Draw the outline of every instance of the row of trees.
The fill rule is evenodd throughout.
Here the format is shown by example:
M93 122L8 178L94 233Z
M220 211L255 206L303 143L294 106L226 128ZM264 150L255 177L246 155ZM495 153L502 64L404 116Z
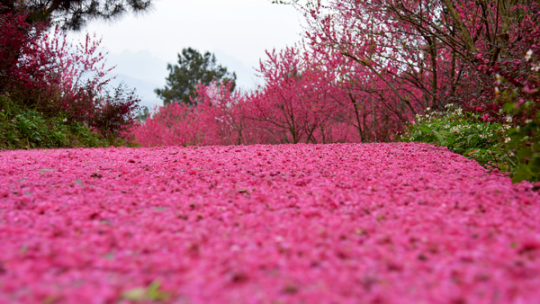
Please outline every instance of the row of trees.
M62 30L79 29L87 20L115 18L128 11L141 12L150 9L151 1L133 0L0 0L0 94L22 106L52 115L62 114L71 122L82 123L107 136L131 135L143 145L206 144L377 142L394 140L399 132L427 109L441 110L451 102L467 110L481 113L484 121L502 121L513 124L507 143L519 160L517 173L529 180L540 172L540 64L538 58L540 39L540 0L381 0L359 1L354 0L300 1L291 2L306 18L306 31L302 41L294 47L268 53L258 70L265 83L254 92L234 91L235 75L215 63L215 58L209 53L202 55L192 49L185 49L179 57L179 64L168 68L171 74L165 88L155 91L169 104L143 124L132 127L139 101L135 95L121 87L111 92L106 91L108 69L103 66L103 56L97 49L99 42L89 37L79 45L68 45ZM54 24L60 27L55 31L50 31Z
M261 63L259 72L265 83L257 92L231 94L219 89L219 83L210 86L202 85L190 102L196 101L197 107L180 105L182 114L174 117L183 128L168 133L157 129L176 124L164 118L173 107L163 108L144 128L156 128L158 136L172 136L177 132L184 137L177 144L291 143L304 142L322 143L348 141L368 142L389 141L419 114L429 108L442 111L448 103L458 104L467 110L483 113L485 120L502 120L508 115L514 115L517 122L523 124L536 116L539 102L539 81L535 58L540 44L539 33L540 3L536 0L489 0L485 1L429 0L382 0L360 1L353 0L299 1L289 2L301 12L306 20L306 32L300 45L277 52L269 52L267 60ZM513 101L520 110L510 114L501 110L503 105ZM134 136L144 144L148 144L136 131ZM159 138L150 144L160 144Z
M535 0L501 1L409 0L378 0L365 2L336 0L324 5L319 2L311 1L304 5L293 3L306 15L310 29L307 36L311 44L321 53L336 52L361 65L369 73L383 81L396 99L407 105L412 112L429 107L441 110L447 103L454 102L473 110L479 108L495 116L502 105L496 101L494 85L498 74L507 79L507 83L499 85L499 91L509 88L537 85L531 77L531 63L523 59L528 50L535 52L538 46L539 2ZM413 88L420 94L416 95L410 93L411 89L401 90L402 86ZM531 92L521 91L528 99Z
M199 83L196 93L190 97L190 102L170 103L142 125L134 130L135 140L145 145L198 144L243 144L266 143L270 144L307 142L314 143L388 141L393 139L395 135L392 131L398 127L400 120L385 112L384 107L366 94L356 90L343 67L343 57L337 56L329 58L294 47L277 52L267 53L268 59L261 64L258 70L266 85L256 91L247 93L233 90L233 82L226 81L215 81L208 85ZM375 113L386 113L381 116Z

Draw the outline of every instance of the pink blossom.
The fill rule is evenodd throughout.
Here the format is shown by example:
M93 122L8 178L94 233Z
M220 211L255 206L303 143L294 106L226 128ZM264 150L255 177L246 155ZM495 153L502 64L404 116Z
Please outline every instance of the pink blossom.
M135 288L147 288L153 282L160 282L160 291L169 295L165 303L447 303L457 298L468 303L531 303L540 297L540 196L535 186L527 182L515 185L501 173L487 171L475 162L440 147L424 144L393 143L387 144L277 145L130 148L7 151L0 153L0 303L89 303L122 302L122 295Z

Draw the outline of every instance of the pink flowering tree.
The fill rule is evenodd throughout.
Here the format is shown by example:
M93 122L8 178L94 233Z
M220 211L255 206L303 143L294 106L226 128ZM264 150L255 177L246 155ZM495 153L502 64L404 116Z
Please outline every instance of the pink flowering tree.
M196 91L196 97L192 99L192 106L177 102L173 102L163 107L155 109L155 114L144 122L136 125L131 131L134 136L134 140L145 146L194 145L227 145L257 143L256 137L252 129L248 130L247 121L244 114L245 98L240 91L231 92L232 83L218 83L214 82L207 86L199 84Z
M39 23L35 25L31 25L26 22L27 14L24 10L16 10L18 11L0 14L0 93L4 93L8 91L33 89L44 89L44 84L43 79L45 75L46 71L40 68L40 63L49 63L52 61L45 57L44 54L39 52L38 41L42 36L46 28L46 23ZM28 58L29 60L24 61L20 58Z
M336 119L343 108L336 99L336 93L334 84L337 80L335 74L321 66L311 54L307 52L300 53L299 48L287 48L280 52L267 52L268 60L261 62L259 72L266 85L248 98L250 102L250 112L249 119L256 121L259 127L275 143L298 143L302 141L314 143L324 143L353 140L350 136L346 124L347 118ZM341 125L345 130L337 131Z
M407 106L394 97L394 92L388 89L387 82L358 62L350 60L347 56L329 49L316 49L312 51L320 60L328 71L332 71L335 80L332 84L334 94L333 99L341 105L340 117L348 117L348 122L356 131L362 142L368 142L391 141L404 124L408 122L411 113L407 111ZM418 93L415 89L403 85L401 89L408 89L407 93L411 94ZM393 83L400 85L393 79L389 79Z
M104 136L117 135L134 121L134 115L140 100L121 86L110 93L106 88L109 81L107 74L112 68L105 68L104 55L99 50L100 41L87 35L85 41L74 44L68 42L66 36L57 28L48 31L48 23L28 24L26 11L21 9L17 14L9 13L0 15L0 86L0 93L7 95L21 106L34 108L45 114L57 115L61 112L70 122L79 122L93 128Z
M380 0L370 1L332 0L328 1L294 1L294 5L303 12L308 23L307 37L312 45L324 52L328 49L338 52L363 66L384 83L395 99L404 104L412 114L428 107L440 110L447 103L459 103L468 108L496 113L502 106L495 102L494 78L497 71L505 67L520 65L523 54L535 44L530 38L538 23L539 2L535 1L516 1L511 4L499 1L409 0ZM418 92L411 94L411 88Z
M193 117L191 108L183 104L174 102L164 107L158 108L154 108L154 113L142 123L135 123L129 133L133 136L132 140L146 147L157 146L173 146L186 145L192 143L191 128Z
M123 86L110 90L107 85L111 79L106 75L114 68L105 68L105 55L99 51L101 40L87 34L84 41L72 44L67 40L66 34L61 32L58 27L53 32L44 34L35 45L37 57L24 56L19 66L34 65L38 66L44 71L41 98L44 102L38 102L37 106L44 111L60 111L66 114L70 121L81 122L93 128L104 136L117 135L135 121L135 113L138 108L138 97Z
M236 91L232 92L232 82L219 83L213 81L208 87L201 83L197 89L197 97L192 101L198 105L196 110L198 115L201 137L204 138L203 143L217 145L245 144L249 142L246 132L246 122L243 113L243 109L245 101L241 91Z
M265 84L252 93L227 93L218 86L199 87L196 108L160 109L165 112L160 125L176 131L171 119L176 119L180 125L178 130L187 138L178 141L184 144L219 144L369 142L392 141L405 125L429 108L442 111L448 103L457 104L469 111L481 112L486 120L503 120L507 114L501 112L504 102L501 96L511 96L516 101L531 99L536 103L538 82L533 70L537 68L533 60L523 60L524 53L533 58L538 44L538 3L533 1L518 1L510 7L495 1L414 0L377 0L368 2L348 0L309 1L294 1L294 5L305 15L307 26L303 44L280 51L268 52L258 71ZM538 112L534 110L516 113L518 120L525 122ZM166 112L179 110L183 114L176 118L168 117Z

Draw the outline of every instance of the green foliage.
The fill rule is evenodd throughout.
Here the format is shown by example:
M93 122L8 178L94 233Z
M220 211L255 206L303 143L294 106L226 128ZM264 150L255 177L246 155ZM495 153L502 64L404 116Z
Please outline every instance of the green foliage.
M515 151L517 156L517 167L514 173L513 182L520 182L526 180L533 182L540 182L540 111L537 104L531 101L519 103L507 102L504 107L510 118L513 116L523 118L516 121L516 126L509 130L509 136L510 140L508 143L509 148Z
M514 67L516 76L505 71L502 75L497 74L496 79L498 86L503 87L502 91L498 95L496 101L503 106L507 119L514 122L514 126L509 130L508 147L515 152L517 159L517 163L513 177L513 182L521 182L525 180L533 182L540 182L540 57L536 54L538 50L532 51L538 47L534 45L525 54L522 68ZM536 30L536 36L540 33ZM538 41L538 35L535 40Z
M214 81L233 81L232 91L234 88L234 83L236 80L236 73L230 74L224 66L217 65L215 56L208 51L203 55L193 48L182 49L182 54L178 54L178 64L174 65L168 64L169 75L166 79L166 86L162 89L156 89L155 93L163 100L165 105L175 102L182 102L188 105L192 103L191 100L195 95L197 85L201 83L207 86Z
M160 291L161 282L154 281L147 287L139 287L123 292L121 297L123 300L136 301L134 302L143 301L161 301L169 299L170 294L166 292Z
M117 138L106 138L96 133L91 131L89 127L77 122L68 123L68 118L62 114L52 117L48 117L36 110L22 107L5 96L0 95L0 148L7 149L53 148L88 147L106 147L111 145L120 146L135 146L127 144L124 140Z
M516 156L508 150L507 144L510 140L508 133L511 129L510 124L504 124L482 121L478 114L470 113L463 113L461 109L449 104L446 112L427 111L425 115L417 115L415 123L407 128L405 134L401 136L401 141L410 142L422 142L435 144L448 147L449 150L475 160L483 166L489 169L498 169L504 172L511 172L516 166Z

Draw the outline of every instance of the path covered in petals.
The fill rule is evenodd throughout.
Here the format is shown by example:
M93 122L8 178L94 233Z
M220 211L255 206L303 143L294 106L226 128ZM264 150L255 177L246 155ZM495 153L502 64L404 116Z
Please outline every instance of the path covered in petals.
M135 299L169 303L536 303L540 297L540 199L537 187L528 183L512 185L510 179L498 173L490 173L476 163L439 147L422 144L374 144L303 145L133 149L128 148L14 151L0 152L0 303L118 303ZM147 292L152 282L162 284L153 292Z

